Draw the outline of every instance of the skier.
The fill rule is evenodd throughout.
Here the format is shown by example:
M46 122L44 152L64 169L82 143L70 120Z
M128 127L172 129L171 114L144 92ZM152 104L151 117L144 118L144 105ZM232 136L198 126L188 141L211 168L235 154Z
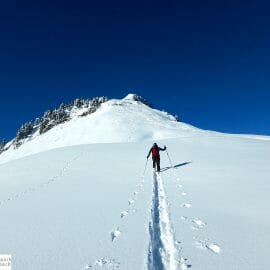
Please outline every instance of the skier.
M154 170L157 166L157 172L160 172L160 158L159 151L164 151L166 150L166 146L163 147L165 148L161 148L155 143L154 143L149 152L147 156L147 160L152 152L153 168Z

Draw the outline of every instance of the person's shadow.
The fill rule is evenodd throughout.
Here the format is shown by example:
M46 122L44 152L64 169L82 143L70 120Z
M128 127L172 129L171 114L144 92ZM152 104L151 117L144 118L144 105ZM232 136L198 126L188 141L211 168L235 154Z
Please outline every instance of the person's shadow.
M180 167L183 166L190 164L192 162L185 162L183 163L182 163L175 165L171 167L165 167L160 170L162 172L163 172L170 169L174 168L175 169Z

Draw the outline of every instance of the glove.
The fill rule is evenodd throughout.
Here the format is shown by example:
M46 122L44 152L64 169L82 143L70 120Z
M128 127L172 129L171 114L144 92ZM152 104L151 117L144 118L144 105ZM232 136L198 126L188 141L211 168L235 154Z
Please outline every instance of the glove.
M164 148L166 151L167 148L164 144Z

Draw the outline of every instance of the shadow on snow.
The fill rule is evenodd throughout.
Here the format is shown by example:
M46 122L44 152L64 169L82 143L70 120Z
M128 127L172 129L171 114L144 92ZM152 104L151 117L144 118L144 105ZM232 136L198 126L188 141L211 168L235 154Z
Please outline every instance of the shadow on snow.
M165 167L160 170L162 172L164 172L165 171L173 168L174 169L187 165L191 163L192 162L186 162L182 163L175 165L171 167Z

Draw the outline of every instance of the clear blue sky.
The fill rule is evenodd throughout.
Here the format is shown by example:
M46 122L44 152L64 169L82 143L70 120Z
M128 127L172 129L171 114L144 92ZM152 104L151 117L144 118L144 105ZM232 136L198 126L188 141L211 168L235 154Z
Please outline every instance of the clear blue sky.
M12 138L22 123L39 116L47 109L56 107L77 97L106 96L120 98L131 92L139 93L156 107L179 115L181 120L201 128L234 133L253 133L270 135L270 49L270 6L269 1L195 1L191 0L175 1L83 1L79 0L65 1L61 0L47 1L25 0L16 2L11 0L1 7L0 26L1 33L0 52L0 88L1 92L0 115L0 138Z

